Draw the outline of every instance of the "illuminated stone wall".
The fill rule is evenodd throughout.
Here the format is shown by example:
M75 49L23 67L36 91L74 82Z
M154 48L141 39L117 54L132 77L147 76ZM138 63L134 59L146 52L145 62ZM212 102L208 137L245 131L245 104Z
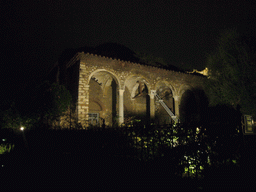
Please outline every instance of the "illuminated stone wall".
M158 118L163 123L167 116L168 116L166 112L156 101L153 93L157 93L166 103L169 108L174 112L176 116L180 115L179 110L183 93L188 90L203 89L203 82L205 78L197 75L167 70L163 69L115 59L90 54L81 52L76 54L66 65L66 69L67 73L74 65L79 69L77 75L77 93L73 94L76 102L76 111L78 120L83 126L88 126L89 121L89 113L95 113L99 114L101 121L104 119L106 124L112 126L116 120L119 125L123 123L129 116L129 115L134 116L138 115L153 119ZM68 85L72 78L74 82L75 77L68 78Z

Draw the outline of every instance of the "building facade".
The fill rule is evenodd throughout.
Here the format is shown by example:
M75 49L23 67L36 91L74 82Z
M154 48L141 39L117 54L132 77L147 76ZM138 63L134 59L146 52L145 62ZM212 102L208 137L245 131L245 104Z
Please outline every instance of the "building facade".
M158 100L160 98L173 113L177 117L184 121L190 118L196 118L201 112L201 94L203 91L203 82L205 77L187 73L168 70L132 62L115 59L83 52L78 52L70 61L63 63L57 63L55 67L52 71L52 77L61 84L65 84L72 94L73 100L73 106L71 109L70 114L72 113L80 124L84 126L95 125L101 126L103 123L108 126L120 125L130 123L133 119L140 118L146 120L146 122L155 121L161 124L171 123L172 119Z

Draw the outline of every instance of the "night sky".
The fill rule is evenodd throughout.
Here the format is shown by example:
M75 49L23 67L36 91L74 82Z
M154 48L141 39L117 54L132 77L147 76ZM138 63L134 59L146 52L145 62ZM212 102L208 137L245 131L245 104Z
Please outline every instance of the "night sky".
M170 64L181 68L190 69L196 68L202 70L205 66L205 61L206 55L212 51L216 45L216 39L223 30L229 28L236 28L241 33L255 36L256 32L256 20L255 1L237 0L213 1L215 0L153 0L50 0L4 0L0 2L1 10L1 35L2 39L1 44L4 49L1 53L1 72L3 73L1 83L5 85L13 81L21 83L26 81L30 81L42 75L55 63L62 52L68 48L77 48L85 46L96 46L103 43L109 42L120 43L135 51L145 52L154 56L163 58ZM15 75L15 80L10 80L11 75Z

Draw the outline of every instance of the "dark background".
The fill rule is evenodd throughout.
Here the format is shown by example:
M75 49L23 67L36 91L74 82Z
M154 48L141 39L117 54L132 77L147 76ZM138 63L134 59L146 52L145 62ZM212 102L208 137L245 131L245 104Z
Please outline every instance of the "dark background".
M193 70L195 68L201 70L205 67L206 55L212 51L216 45L216 40L218 36L224 29L231 28L237 28L238 32L249 35L255 36L256 20L255 2L243 0L227 0L223 1L203 0L176 1L172 0L72 0L3 0L0 5L1 9L1 44L2 48L1 55L1 92L8 93L19 90L29 82L33 81L44 75L58 59L62 52L68 48L77 48L85 46L97 46L103 43L109 42L120 43L135 51L145 52L151 55L164 58L168 64L176 66L180 68Z

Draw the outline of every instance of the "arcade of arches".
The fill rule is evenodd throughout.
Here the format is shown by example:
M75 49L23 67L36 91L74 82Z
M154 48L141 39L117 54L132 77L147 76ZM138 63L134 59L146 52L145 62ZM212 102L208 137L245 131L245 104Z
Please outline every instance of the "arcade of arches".
M130 121L134 117L140 117L148 120L156 121L161 124L170 123L172 120L165 110L155 98L155 94L159 95L168 107L176 116L185 121L194 115L200 113L200 95L196 95L195 90L203 90L203 82L205 78L197 75L167 70L150 66L100 56L87 53L79 52L67 63L63 65L65 69L59 71L65 71L65 83L73 95L73 100L76 104L75 112L79 122L84 126L88 126L88 122L94 125L102 125L103 121L107 125L111 126L116 125L121 125Z

